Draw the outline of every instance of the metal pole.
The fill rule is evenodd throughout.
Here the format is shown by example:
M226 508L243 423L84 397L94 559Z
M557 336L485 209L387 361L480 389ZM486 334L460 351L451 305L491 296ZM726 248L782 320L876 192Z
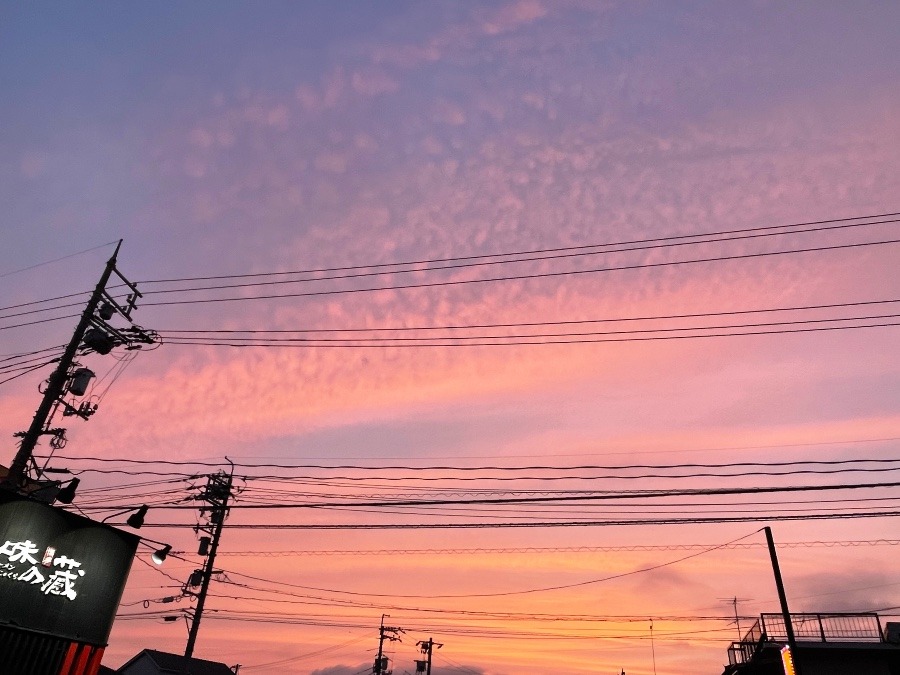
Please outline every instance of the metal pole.
M101 300L107 283L115 267L117 255L122 243L120 239L112 256L107 263L105 269L86 306L71 339L59 361L57 368L51 375L42 400L27 431L23 433L20 446L10 466L5 485L11 489L16 490L24 485L26 468L40 437L44 432L53 405L63 394L68 377L68 372L87 329L91 323L91 319Z
M222 505L213 509L212 513L219 515L213 535L210 552L203 570L203 575L196 608L194 614L185 651L185 659L187 664L192 656L195 645L209 585L213 574L213 567L227 510L228 499L231 495L232 475L227 475ZM232 464L232 474L234 469Z
M771 529L767 526L764 528L772 565L777 590L788 643L793 660L796 675L801 675L801 669L796 648L796 642L779 565Z

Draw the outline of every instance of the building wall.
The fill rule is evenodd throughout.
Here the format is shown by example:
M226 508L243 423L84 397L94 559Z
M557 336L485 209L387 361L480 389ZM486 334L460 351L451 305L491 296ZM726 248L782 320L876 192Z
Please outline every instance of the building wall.
M847 675L855 674L862 675L892 675L888 665L883 655L877 654L864 655L860 654L832 653L827 652L805 656L801 664L804 675Z

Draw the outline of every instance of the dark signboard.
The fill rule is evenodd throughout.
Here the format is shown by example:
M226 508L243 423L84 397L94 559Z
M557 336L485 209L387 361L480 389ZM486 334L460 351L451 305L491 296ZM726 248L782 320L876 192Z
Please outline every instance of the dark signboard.
M0 490L0 624L102 646L106 644L139 540L137 536L68 512Z

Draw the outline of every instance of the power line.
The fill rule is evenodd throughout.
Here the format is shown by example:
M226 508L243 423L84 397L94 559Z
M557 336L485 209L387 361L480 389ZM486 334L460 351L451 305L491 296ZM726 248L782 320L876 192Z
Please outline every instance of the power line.
M429 620L436 621L469 621L494 622L501 620L536 622L546 621L575 623L582 622L591 622L628 623L648 620L648 614L610 615L583 615L492 611L454 610L388 606L383 609L437 615ZM231 600L244 600L275 604L304 605L323 606L323 603L314 603L302 600L216 593L208 596L212 598ZM698 622L727 621L733 619L733 615L661 615L653 614L655 620L671 622ZM325 606L358 612L373 608L372 603L356 603L344 601L338 601ZM359 618L369 616L369 612L339 615L345 618ZM264 591L273 594L296 596L279 589ZM336 615L307 614L304 616L330 618ZM132 606L154 600L128 603ZM241 588L247 588L245 584L235 584ZM840 593L846 591L834 591Z
M335 550L235 551L220 552L221 556L236 557L370 556L447 555L505 554L561 553L603 553L706 550L711 544L690 543L686 544L599 546L467 548L392 549L339 549ZM820 548L879 546L900 546L900 539L873 539L862 540L779 542L779 548ZM765 548L766 544L762 542L748 542L724 545L725 549L750 549Z
M41 354L45 354L48 352L56 352L64 348L66 345L57 345L48 347L27 352L23 352L3 355L0 359L0 363L17 360Z
M241 669L250 670L275 666L281 666L328 653L370 639L368 634L361 637L350 640L342 643L304 654L275 661L259 664L245 666L241 665Z
M467 499L442 499L339 502L325 502L294 504L277 503L261 504L234 504L229 508L233 510L282 509L342 507L350 506L357 507L438 506L449 505L495 505L499 504L516 505L540 503L577 502L629 499L644 499L681 496L763 494L789 492L810 492L898 487L900 482L882 482L876 483L778 486L766 487L698 488L663 490L618 491L599 494L585 494L558 496ZM168 510L194 510L195 506L185 505L166 505L158 508Z
M368 337L364 338L324 337L307 338L303 337L231 337L225 338L207 337L211 332L185 330L172 333L168 335L169 340L181 343L206 340L223 340L243 342L253 342L258 345L277 345L283 343L298 343L313 342L320 343L337 342L353 344L382 343L426 342L436 340L468 341L473 340L505 340L533 338L580 337L587 337L611 335L633 335L695 331L727 330L749 328L761 328L781 326L799 326L813 324L890 319L896 319L900 314L893 313L875 315L810 319L796 319L774 322L765 322L703 326L669 327L607 331L570 332L485 335L451 335L435 337ZM334 331L316 331L317 333L326 332L342 333L341 328ZM257 335L266 331L253 331ZM245 331L229 331L233 333L242 333ZM196 337L197 333L205 337ZM295 333L306 333L300 330ZM278 331L282 334L287 331Z
M0 311L38 305L58 300L73 298L82 298L82 301L70 303L37 309L0 315L0 319L5 319L42 313L61 309L65 309L73 307L80 307L84 304L83 300L84 296L89 296L91 292L78 292L45 299L12 305L0 308ZM121 299L125 296L109 293L108 297L115 300ZM125 284L116 286L109 288L131 288ZM70 317L58 317L48 320L56 320Z
M5 306L0 307L0 311L5 311L11 309L15 309L32 306L65 299L76 298L76 297L85 298L89 296L90 291L80 291L82 292L71 293L53 297ZM83 302L70 305L66 305L62 307L76 306L80 306Z
M718 243L749 238L789 235L897 223L898 212L770 226L737 229L712 232L564 247L538 249L501 253L400 262L275 272L149 280L140 283L153 284L214 280L253 278L379 269L386 270L372 274L431 271L449 268L434 268L423 270L418 266L441 263L459 263L463 261L482 261L500 258L515 258L511 260L493 260L489 262L471 262L453 267L472 267L487 264L501 264L544 260L555 256L515 259L520 256L565 253L569 255L589 255L616 252L608 250L585 253L592 249L639 245L647 246L623 250L628 251L703 243ZM0 307L0 312L44 303L88 295L88 290L39 300ZM151 294L208 290L244 286L218 286L201 289L174 289L146 292ZM292 283L328 280L320 278L282 282L266 282L251 285L265 285L273 283ZM80 302L37 310L44 311L79 306ZM696 241L684 241L702 237L723 237L727 238ZM417 266L415 270L395 270L391 268ZM813 228L802 230L795 229L800 227Z
M4 326L0 326L0 330L8 330L42 324L70 318L76 318L80 315L74 314L55 317L9 325Z
M390 273L433 271L453 268L538 261L556 257L588 255L707 243L719 243L741 239L799 234L876 225L892 224L900 221L894 217L899 213L815 221L776 226L750 228L597 244L450 258L410 261L405 262L251 274L214 276L160 280L148 280L145 284L224 279L251 278L405 267L415 267L409 270L390 269L386 272L371 272L357 277ZM328 276L309 279L214 286L189 289L172 289L146 292L147 294L180 293L201 290L217 290L247 286L320 281L329 280ZM53 301L79 297L87 292L80 292L35 301L0 307L0 311L38 305ZM77 306L81 303L72 303L26 312L14 313L0 317L5 318ZM581 270L511 278L532 278L618 269L611 268L598 270ZM824 247L819 249L802 249L750 254L750 257L817 250L829 250L835 247ZM836 246L841 248L893 243L897 241L887 240L879 242L859 242ZM461 264L421 270L421 265L448 262ZM189 301L184 302L219 301L255 298L227 298ZM637 248L596 251L592 249L609 249L616 246L637 246ZM506 280L506 278L469 280L463 283ZM690 262L708 262L716 259L673 262L662 264L680 264ZM352 292L378 290L374 289L353 289L333 292ZM747 256L726 256L720 259L739 259ZM292 296L257 296L256 300L265 297L296 297ZM727 237L716 239L703 239L692 241L704 237ZM543 257L521 258L526 255ZM798 230L799 226L813 229ZM69 317L57 317L49 320L56 320ZM38 322L13 326L32 325Z
M533 279L544 279L606 272L661 268L670 266L753 259L792 254L822 252L894 244L900 243L900 239L886 239L881 240L764 252L705 257L685 260L644 263L597 268L467 279L376 286L365 288L323 290L282 294L274 294L250 296L239 296L151 302L144 303L143 306L164 306L272 299L308 297L316 297L388 290L403 290L457 286L473 284Z
M673 560L630 571L574 583L564 584L513 591L472 594L439 594L419 595L364 593L342 590L321 588L283 582L275 582L254 576L231 571L227 573L255 580L308 590L353 596L439 599L454 598L489 598L531 594L576 588L602 583L648 572L674 565L699 556L707 554L743 540L757 534L760 530L756 530L724 543L710 546L707 548Z
M96 250L110 246L116 243L116 241L112 241L80 251L63 256L47 261L35 264L22 268L6 272L0 273L0 278L24 272L39 267L44 266L58 262Z
M607 248L618 244L580 246L556 250L565 252L561 253L537 255L533 257L519 257L501 260L482 260L478 262L464 262L426 267L414 266L409 269L396 269L404 266L392 264L387 266L393 269L321 276L310 278L212 285L152 291L147 294L179 293L294 284L313 282L365 278L390 274L406 274L475 268L479 267L563 259L668 248L739 241L752 239L793 235L900 222L896 219L870 222L839 225L786 232L762 233L721 238L698 239L694 241L670 241L674 239L695 238L704 235L687 235L683 237L663 239L666 243L631 246L620 248ZM518 254L502 254L502 256L478 256L478 258L488 258L505 257ZM586 250L603 246L604 250Z
M677 517L667 518L621 519L562 521L435 523L376 523L310 524L274 524L270 522L228 525L230 529L337 531L418 530L559 528L586 527L628 527L633 526L744 523L854 519L871 518L891 518L900 516L900 511L894 510L863 512L791 515L787 514L758 514L751 516ZM184 523L153 523L143 527L170 528L183 528L189 526Z
M652 321L689 319L694 318L709 318L750 314L809 311L814 310L845 308L898 303L900 299L883 299L876 300L810 305L733 310L662 315L650 315L629 317L531 322L464 324L455 324L440 326L393 326L362 328L282 329L232 329L228 330L160 329L158 333L173 334L186 333L208 335L228 333L253 334L269 334L302 333L306 334L329 333L384 332L405 332L501 328L519 328Z
M20 377L24 376L45 366L53 363L57 360L55 359L48 361L28 368L22 372L2 380L0 380L0 385L7 383Z
M488 470L507 471L544 470L574 471L595 470L609 471L629 469L654 470L693 468L717 468L794 466L821 465L828 466L867 463L899 463L900 459L868 458L855 458L843 460L796 460L780 462L679 463L675 464L625 464L530 465L514 466L490 465L483 466L445 465L430 464L426 466L402 465L348 465L253 463L235 463L235 467L256 468L318 470L359 470L383 472L408 471L412 472L445 471L475 472ZM117 458L57 454L56 459L67 461L88 461L102 463L119 463L143 465L193 466L220 468L223 463L188 460L145 460L121 457ZM876 439L861 439L865 442L878 441L894 441L898 438L880 438Z
M312 340L300 343L276 344L264 342L245 342L185 340L173 339L165 340L165 344L176 345L251 348L297 349L320 348L387 349L433 347L487 347L621 343L667 340L680 340L794 334L870 328L882 328L899 326L900 322L884 322L876 324L864 324L844 326L832 326L775 330L763 330L739 332L702 333L682 335L661 335L629 337L579 339L513 339L505 341L479 342L446 342L430 341L378 343L354 343L346 340L341 343ZM458 339L450 337L443 340L451 340ZM506 340L498 337L494 340Z
M675 242L686 239L701 237L723 236L764 232L775 230L844 223L855 221L876 221L855 223L845 227L856 227L877 224L887 224L899 222L892 217L900 216L900 212L894 212L843 218L803 222L781 225L746 228L644 239L630 240L576 246L525 250L512 252L443 258L424 259L401 262L311 269L279 272L149 280L140 283L146 284L229 279L306 274L315 274L369 269L413 266L442 263L468 261L517 256L579 251L598 248L639 244L650 244L654 242ZM771 232L768 236L793 233L789 232ZM880 218L889 219L880 222L875 220Z
M27 368L39 361L41 366L51 363L57 360L55 357L47 362L47 354L31 358L23 358L10 363L0 365L0 373L13 372Z

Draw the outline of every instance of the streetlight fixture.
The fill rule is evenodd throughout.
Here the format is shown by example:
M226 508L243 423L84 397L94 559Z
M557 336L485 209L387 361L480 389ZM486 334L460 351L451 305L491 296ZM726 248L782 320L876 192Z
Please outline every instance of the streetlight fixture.
M170 552L171 552L172 546L167 544L160 549L154 552L151 557L152 561L157 565L162 565Z
M143 526L145 517L149 509L148 505L142 505L136 509L133 507L120 511L116 512L105 517L100 522L104 523L111 518L128 513L133 512L126 521L127 525L135 529L139 529Z
M161 547L153 551L151 558L156 565L162 565L171 552L172 550L172 546L163 542L150 539L146 537L140 537L141 543L151 548L155 545Z
M56 501L65 504L71 504L74 499L76 491L81 480L78 477L70 479L72 480L64 487L60 489L56 496Z
M137 511L130 515L126 521L126 524L134 529L140 529L144 523L145 516L150 508L146 505L142 505Z

